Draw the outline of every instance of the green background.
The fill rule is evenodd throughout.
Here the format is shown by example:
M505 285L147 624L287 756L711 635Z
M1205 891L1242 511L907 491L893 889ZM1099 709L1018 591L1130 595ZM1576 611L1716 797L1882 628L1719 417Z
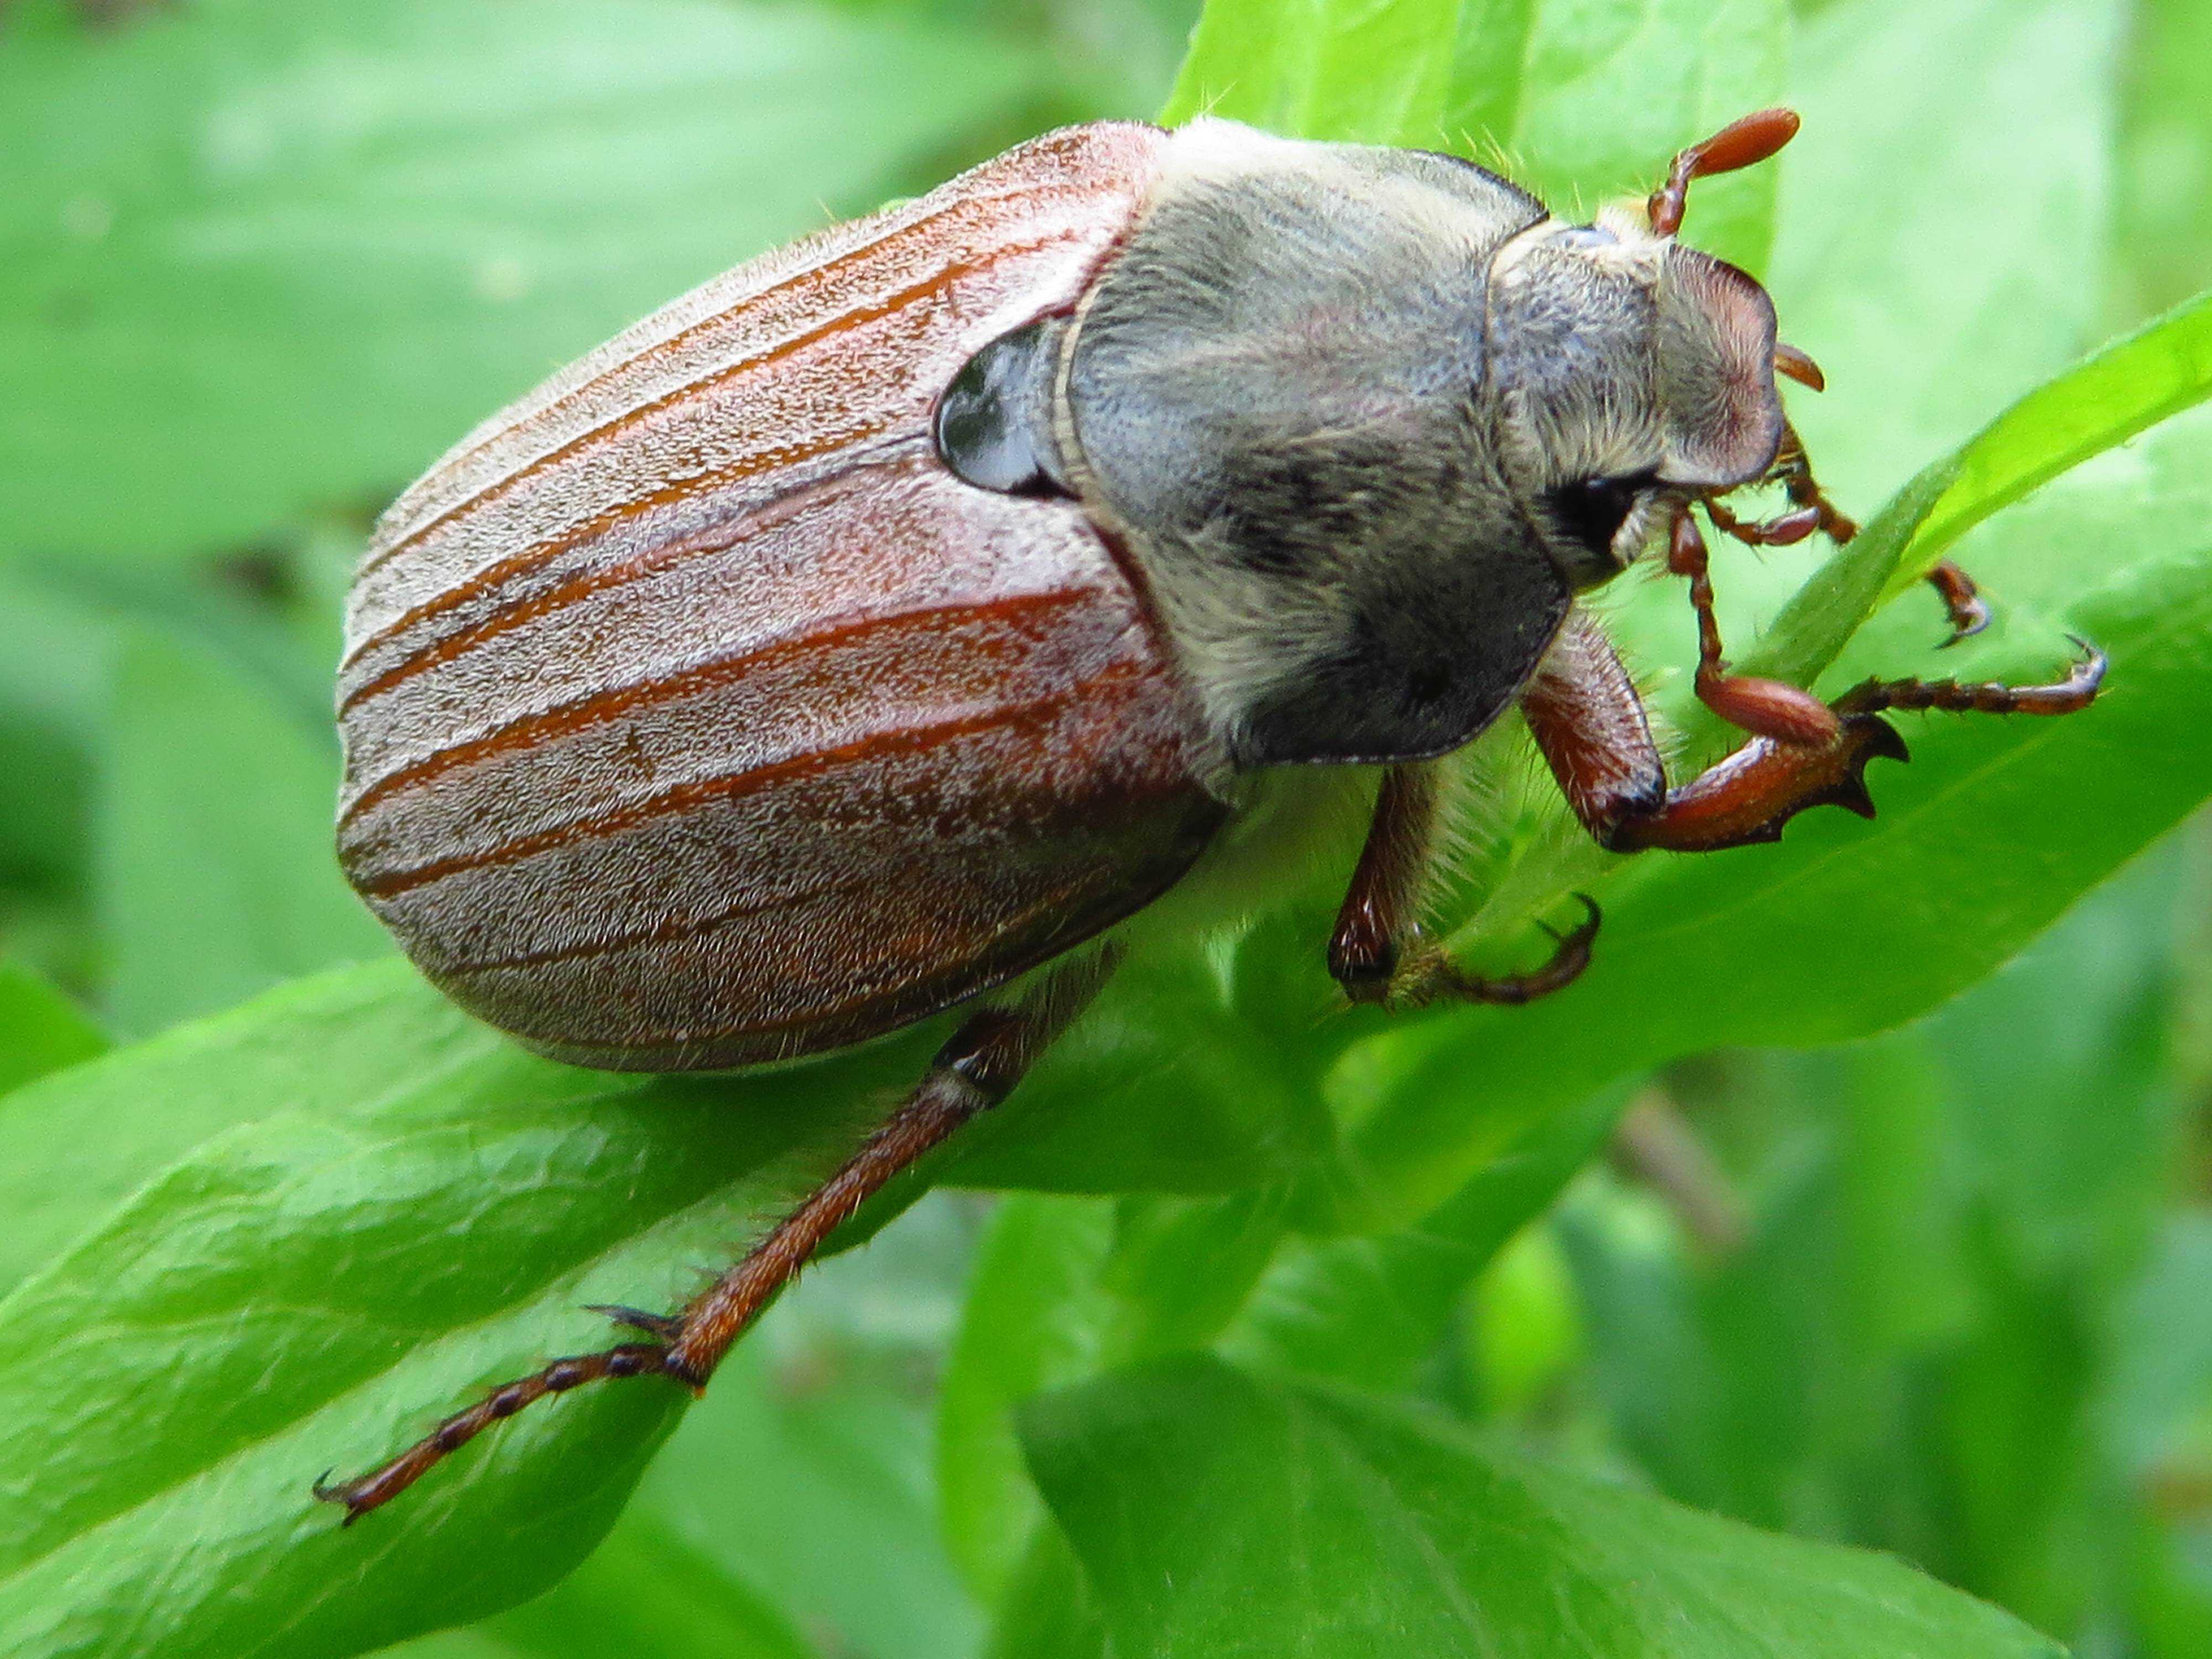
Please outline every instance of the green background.
M2212 3L2187 0L21 0L0 12L0 1652L545 1659L623 1652L933 1659L1244 1655L2197 1656L2212 1650ZM1234 939L1140 960L1017 1098L870 1212L728 1362L700 1405L655 1388L598 1389L520 1419L349 1531L306 1485L377 1459L482 1385L604 1337L584 1303L674 1299L843 1152L942 1031L770 1079L650 1081L535 1061L449 1010L395 958L331 866L330 678L340 595L374 514L462 429L634 317L744 257L1071 119L1210 110L1296 134L1446 147L1510 170L1568 213L1649 187L1673 150L1750 108L1786 100L1807 125L1776 165L1698 187L1685 235L1758 271L1832 390L1790 404L1824 477L1869 530L1846 550L1719 551L1723 626L1745 663L1836 690L1869 672L2045 676L2085 636L2112 653L2111 694L2065 722L1907 719L1911 764L1875 769L1877 821L1813 814L1778 846L1701 859L1607 859L1577 836L1510 720L1468 757L1490 803L1437 921L1472 963L1524 963L1585 889L1608 911L1596 965L1571 992L1524 1011L1344 1012L1320 970L1334 871ZM1630 576L1602 604L1686 766L1726 744L1686 695L1694 642L1675 586ZM1984 582L1999 621L1951 654L1916 574L1954 554Z

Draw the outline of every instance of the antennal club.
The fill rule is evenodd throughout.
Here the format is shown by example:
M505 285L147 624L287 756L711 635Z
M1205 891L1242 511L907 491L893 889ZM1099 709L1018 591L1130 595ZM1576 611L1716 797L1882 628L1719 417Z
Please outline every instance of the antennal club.
M1651 229L1662 236L1675 234L1683 219L1689 185L1693 179L1736 171L1769 159L1794 137L1800 125L1799 116L1789 108L1775 107L1750 113L1727 125L1705 140L1680 152L1673 161L1666 182L1649 198L1646 207Z

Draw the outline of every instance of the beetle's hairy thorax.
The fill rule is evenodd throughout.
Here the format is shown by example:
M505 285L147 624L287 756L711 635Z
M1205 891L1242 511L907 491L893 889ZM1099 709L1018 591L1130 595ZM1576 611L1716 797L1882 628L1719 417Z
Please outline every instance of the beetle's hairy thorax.
M1275 761L1390 759L1443 751L1465 741L1507 702L1565 611L1565 593L1506 486L1476 390L1485 375L1484 295L1490 254L1544 210L1512 185L1449 157L1302 145L1285 166L1281 142L1214 123L1181 132L1134 232L1085 299L1061 362L1058 442L1083 495L1129 542L1183 669L1232 756L1246 765Z

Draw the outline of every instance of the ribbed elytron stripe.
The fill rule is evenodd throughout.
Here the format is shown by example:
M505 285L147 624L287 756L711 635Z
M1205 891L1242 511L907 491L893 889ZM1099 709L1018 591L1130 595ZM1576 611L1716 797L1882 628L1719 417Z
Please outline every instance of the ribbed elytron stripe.
M590 429L477 492L465 506L450 510L432 525L367 560L356 578L357 584L389 560L398 546L420 543L440 526L492 504L551 466L617 443L627 431L656 413L705 398L743 377L762 374L812 344L891 316L943 294L989 264L1081 240L1079 233L1071 232L1010 245L994 251L989 261L949 265L878 301L847 310L765 352L714 372ZM596 538L653 507L825 455L883 434L890 423L885 416L803 442L758 450L738 463L697 477L684 477L614 503L598 515L521 555L478 572L368 635L346 653L341 668L423 617L437 615L561 553Z
M664 572L687 558L726 552L774 532L799 514L825 507L872 482L863 467L816 484L767 499L732 521L693 536L678 538L532 593L526 592L496 607L465 628L438 638L343 695L337 707L341 716L374 697L507 633L546 618L588 598ZM910 452L893 464L899 471L912 471L919 462L919 454Z
M577 548L600 538L617 526L659 507L686 501L770 471L838 453L890 428L886 417L811 441L757 451L740 461L702 477L678 480L625 498L580 525L483 568L405 611L355 645L341 667L350 667L362 654L414 625L451 611Z
M501 426L441 459L439 473L461 471L501 441L531 426L552 421L624 373L649 367L719 327L726 327L738 313L757 307L806 283L823 282L850 267L860 265L892 243L917 236L962 215L989 219L983 210L1010 198L1003 194L956 200L933 212L897 225L817 264L805 265L762 289L748 293L633 355L620 358L514 423ZM562 457L590 439L629 423L636 416L680 399L696 388L769 362L807 342L799 336L732 362L707 380L695 380L624 410L528 460L519 471L498 475L410 528L364 559L356 575L365 575L511 483ZM1079 187L1022 192L1024 201L1089 200L1096 194ZM848 313L848 320L865 320L870 313ZM1032 243L1027 252L1048 244Z
M441 969L455 975L580 960L648 945L672 944L750 917L760 916L837 896L856 895L881 878L871 873L756 902L749 897L702 915L672 918L652 927L575 944L478 959L464 958Z
M852 641L874 633L933 623L956 628L962 621L1006 620L1033 639L1048 632L1054 620L1091 602L1090 595L1078 591L1014 594L985 602L919 608L866 616L819 618L808 629L777 636L738 653L700 663L684 670L611 686L497 726L483 735L450 746L377 779L364 788L339 820L341 830L380 799L462 767L581 732L687 696L733 684L781 662L801 660L832 644Z
M625 1036L624 1048L642 1050L681 1044L716 1042L741 1033L750 1043L772 1040L787 1034L848 1020L883 1000L883 987L857 982L851 994L834 1001L811 1006L805 1012L782 1018L747 1018L742 1024L649 1028ZM1065 887L1048 890L1009 915L1006 933L1024 933L1044 917L1069 911L1071 899L1081 888L1083 872L1074 872ZM1060 947L1042 944L1026 958L1007 963L1004 978L1025 970L1059 953ZM450 978L466 980L469 972L465 968Z
M592 817L574 821L474 854L453 857L356 883L363 894L384 900L462 872L516 863L552 849L609 836L708 804L730 802L784 783L877 756L924 751L956 738L1066 707L1073 699L1068 692L1057 692L1012 704L987 704L959 715L877 730L841 746L805 752L734 773L686 782Z

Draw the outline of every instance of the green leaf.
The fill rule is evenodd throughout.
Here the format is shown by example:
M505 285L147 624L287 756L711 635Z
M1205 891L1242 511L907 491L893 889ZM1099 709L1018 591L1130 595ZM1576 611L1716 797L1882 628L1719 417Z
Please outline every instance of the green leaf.
M933 1523L930 1378L956 1309L940 1282L923 1283L884 1258L930 1218L935 1199L910 1211L866 1251L841 1256L808 1274L735 1349L647 1474L632 1510L654 1516L729 1576L773 1595L774 1604L830 1655L896 1654L905 1659L969 1659L979 1642L981 1619ZM859 1301L848 1316L824 1316L823 1305L842 1282Z
M173 556L246 539L303 510L388 495L495 405L671 295L841 210L865 210L899 183L902 163L1016 105L1039 84L1039 59L984 39L804 9L690 0L414 0L365 7L333 0L203 0L114 31L52 30L0 35L0 546L132 558Z
M25 968L0 960L0 1095L50 1073L92 1058L106 1048L106 1038L58 991Z
M2212 101L2212 9L2201 0L2143 0L2133 9L2130 34L2129 97L2121 112L2115 253L2124 284L2124 318L2160 312L2201 287L2212 264L2212 157L2203 140L2202 112Z
M985 1651L986 1659L1109 1659L1108 1638L1103 1619L1065 1535L1056 1526L1037 1526L1004 1599Z
M970 1589L988 1605L1006 1595L1043 1511L1021 1460L1012 1414L1016 1406L1043 1389L1091 1375L1098 1364L1104 1338L1094 1292L1112 1244L1111 1212L1103 1201L1017 1195L1000 1205L978 1253L961 1328L948 1360L938 1416L937 1483L942 1533Z
M1526 0L1211 0L1162 119L1173 125L1202 113L1242 120L1286 136L1449 149L1497 166L1566 214L1592 211L1605 197L1648 192L1674 152L1747 112L1773 102L1781 81L1790 17L1785 0L1655 0L1655 3L1539 9ZM1701 187L1696 239L1755 269L1763 263L1771 229L1775 185L1770 169Z
M1893 592L1923 572L1968 530L2044 483L2212 394L2212 294L2207 292L2129 337L2104 347L2068 374L2028 394L1958 453L1957 470L1915 534L1889 585Z
M11 1653L342 1654L493 1611L546 1588L603 1534L682 1398L662 1386L600 1388L507 1425L385 1514L343 1531L305 1486L323 1468L366 1467L483 1385L608 1338L591 1301L666 1304L691 1288L694 1262L714 1261L841 1154L917 1058L899 1045L829 1068L729 1087L585 1073L531 1059L472 1029L395 970L369 969L286 991L227 1018L60 1074L0 1105L0 1130L40 1144L34 1172L50 1183L65 1165L52 1150L102 1126L94 1190L58 1198L31 1218L40 1236L73 1239L0 1304L0 1467L37 1474L0 1489L0 1645ZM351 1000L365 1029L402 1039L398 1056L375 1055L335 1017ZM184 1121L166 1137L153 1125L175 1108Z
M1200 113L1239 120L1286 136L1382 143L1430 143L1439 131L1459 4L1456 0L1209 0L1161 119L1174 125Z
M717 1659L810 1659L815 1650L786 1618L757 1591L728 1573L656 1518L634 1511L626 1515L590 1558L550 1593L500 1616L479 1628L500 1650L524 1659L599 1659L623 1652L713 1655ZM427 1653L410 1647L404 1659L428 1659Z
M2212 396L2212 294L2207 294L2123 340L2107 345L2070 370L2029 393L1954 453L1927 467L1793 598L1746 662L1746 670L1808 684L1828 666L1873 609L1909 587L1974 527L2056 477Z
M2129 1548L2142 1465L2119 1457L2100 1470L2092 1425L2115 1415L2103 1373L2107 1346L2157 1356L2137 1376L2185 1376L2203 1346L2178 1275L2115 1343L2101 1335L2113 1289L2131 1276L2170 1174L2177 1103L2162 1072L2167 919L2175 912L2179 848L2169 844L2096 892L2011 964L1927 1019L1875 1042L1827 1053L1707 1063L1679 1074L1691 1086L1717 1068L1730 1080L1684 1098L1718 1134L1733 1137L1753 1226L1736 1247L1691 1259L1678 1227L1649 1200L1595 1181L1579 1188L1560 1218L1588 1310L1593 1381L1611 1438L1670 1497L1736 1516L1891 1549L2063 1636L2093 1632L2103 1616L2110 1562ZM2155 1441L2170 1424L2154 1383L2122 1389ZM1744 1126L1755 1122L1765 1156L1743 1150Z
M1410 1228L1372 1237L1291 1241L1278 1255L1223 1343L1223 1352L1245 1361L1274 1365L1313 1377L1376 1389L1407 1388L1441 1341L1466 1290L1512 1236L1550 1204L1576 1170L1604 1145L1618 1119L1625 1090L1601 1090L1583 1104L1525 1128L1518 1140L1494 1151L1461 1191Z
M1781 1539L1529 1462L1480 1441L1447 1419L1364 1397L1243 1373L1192 1358L1130 1370L1041 1401L1024 1416L1024 1443L1048 1502L1081 1559L1119 1653L1167 1658L1238 1651L1358 1656L1572 1652L1593 1659L1724 1659L1786 1653L1804 1659L1959 1659L2057 1654L2057 1648L2010 1618L1879 1557Z
M179 1029L80 1069L0 1097L0 1211L9 1221L0 1231L0 1294L6 1293L161 1171L225 1131L285 1111L333 1118L396 1091L489 1065L507 1047L489 1030L467 1021L403 964L390 963L287 985L238 1010ZM87 1102L98 1103L94 1116L80 1119Z
M100 825L100 899L112 962L108 1008L120 1028L139 1033L237 1002L280 980L389 952L390 939L347 887L335 863L331 825L338 763L335 749L258 689L208 654L146 635L125 645L118 667Z
M1744 114L1778 101L1791 27L1787 0L1645 0L1644 3L1534 4L1531 0L1478 0L1462 7L1459 53L1446 129L1478 159L1493 160L1561 214L1586 219L1611 198L1642 198L1660 181L1674 154ZM1687 239L1756 271L1764 268L1771 242L1779 172L1771 164L1698 185L1687 224Z
M1047 1198L1014 1198L1001 1207L976 1263L970 1294L940 1395L937 1465L943 1530L973 1590L988 1604L1000 1601L1030 1549L1042 1510L1017 1449L1014 1412L1033 1395L1134 1358L1206 1346L1216 1340L1247 1301L1283 1240L1283 1189L1265 1185L1217 1200L1126 1198L1115 1206Z
M845 1253L811 1272L769 1310L676 1433L605 1543L547 1595L460 1632L441 1633L395 1650L392 1659L454 1659L490 1651L522 1659L603 1659L611 1652L733 1654L745 1659L893 1652L907 1659L969 1659L977 1648L977 1620L928 1524L927 1408L932 1369L951 1322L972 1232L973 1203L938 1200L914 1206L862 1253Z
M957 1185L1074 1192L1219 1193L1305 1171L1334 1146L1334 1128L1316 1085L1322 1067L1342 1042L1323 1019L1333 994L1295 973L1313 962L1317 936L1299 926L1304 919L1284 915L1259 925L1231 951L1231 971L1208 940L1163 940L1164 948L1132 952L1086 1017L1047 1053L1006 1103L964 1130L941 1166L941 1178Z

